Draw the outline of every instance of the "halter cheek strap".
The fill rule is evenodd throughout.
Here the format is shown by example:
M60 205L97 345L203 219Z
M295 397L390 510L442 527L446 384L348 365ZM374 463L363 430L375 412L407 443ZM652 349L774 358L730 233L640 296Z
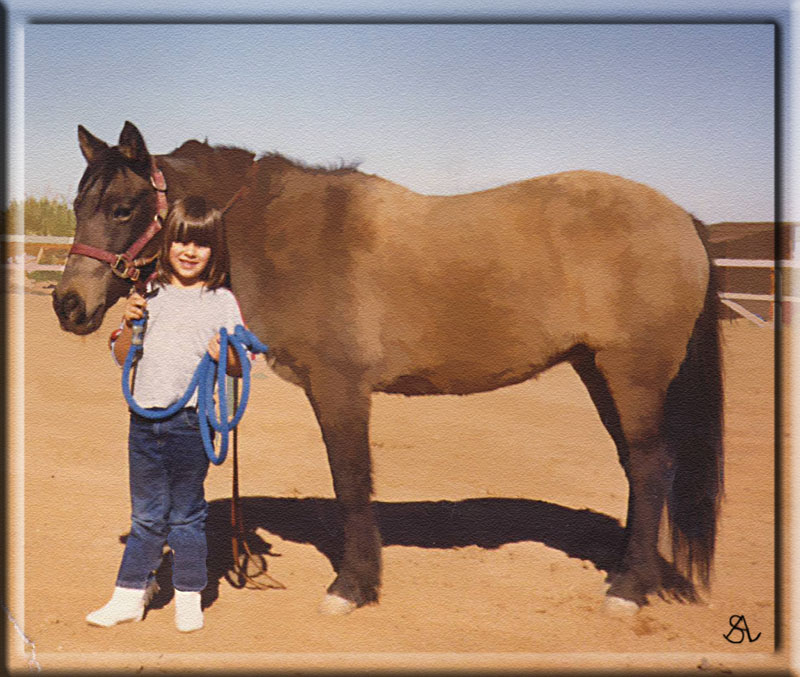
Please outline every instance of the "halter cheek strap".
M156 217L165 218L168 211L168 204L166 196L167 187L164 175L157 165L153 156L151 156L151 169L150 182L152 186L157 192L157 208Z
M168 209L166 194L167 187L163 174L155 162L155 158L151 155L151 162L150 183L156 191L156 213L151 222L139 238L123 253L117 254L82 243L74 243L68 254L76 254L86 256L109 264L114 274L121 278L137 281L140 275L140 267L152 261L155 257L136 259L138 255L148 243L162 229L162 221L166 216Z

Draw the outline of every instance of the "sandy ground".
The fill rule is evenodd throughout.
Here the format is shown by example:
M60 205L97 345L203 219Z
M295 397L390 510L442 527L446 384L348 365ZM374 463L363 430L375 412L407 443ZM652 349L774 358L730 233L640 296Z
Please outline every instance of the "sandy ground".
M7 295L11 310L24 303L24 366L16 359L11 375L25 415L9 419L12 451L24 440L24 456L13 453L9 465L12 588L7 603L18 627L7 621L10 666L24 671L37 664L45 671L100 668L145 672L209 669L227 671L385 669L493 671L503 666L519 670L566 668L640 670L645 667L680 668L708 674L786 666L786 652L776 650L775 608L773 332L741 321L725 324L727 487L712 590L699 605L670 604L657 599L632 618L609 617L602 609L607 552L620 536L628 490L613 448L582 385L569 367L556 367L534 381L490 393L465 397L375 396L372 429L377 509L385 544L382 601L345 617L323 617L315 610L334 574L329 557L333 526L332 489L323 445L309 405L299 389L282 381L257 363L249 409L240 428L241 490L252 543L266 553L270 574L286 586L283 590L235 589L222 578L231 554L227 522L230 508L231 462L211 469L207 483L211 582L206 597L205 629L189 635L175 631L169 586L142 622L103 629L87 626L83 616L106 601L111 591L129 523L126 459L127 416L118 374L105 345L122 309L113 308L100 332L82 338L60 332L46 291ZM755 641L729 642L732 615L743 615Z

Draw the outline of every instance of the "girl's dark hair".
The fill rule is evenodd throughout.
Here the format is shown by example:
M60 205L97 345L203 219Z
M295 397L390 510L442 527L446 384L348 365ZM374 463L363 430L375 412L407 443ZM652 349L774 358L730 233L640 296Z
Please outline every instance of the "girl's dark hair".
M165 230L161 245L157 268L157 281L162 284L169 284L175 272L169 261L169 254L173 242L193 242L199 246L209 247L211 252L208 264L201 274L200 278L208 289L215 289L226 285L228 270L228 253L225 243L221 211L209 204L203 196L188 196L174 202L170 208L165 220Z

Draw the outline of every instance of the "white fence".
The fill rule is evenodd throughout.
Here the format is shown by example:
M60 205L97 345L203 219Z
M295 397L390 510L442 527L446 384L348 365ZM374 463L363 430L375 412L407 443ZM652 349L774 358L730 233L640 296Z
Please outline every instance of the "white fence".
M760 326L773 326L773 320L765 320L741 305L738 301L767 301L774 305L776 297L774 287L771 294L759 294L732 292L718 292L721 302L750 321ZM793 260L782 260L776 261L768 259L737 259L718 258L712 260L717 267L770 268L773 272L776 268L781 269L800 268L800 262ZM800 297L781 295L779 301L796 303L800 302Z
M71 236L26 235L20 234L4 234L1 240L5 242L20 243L45 244L72 244L75 239Z

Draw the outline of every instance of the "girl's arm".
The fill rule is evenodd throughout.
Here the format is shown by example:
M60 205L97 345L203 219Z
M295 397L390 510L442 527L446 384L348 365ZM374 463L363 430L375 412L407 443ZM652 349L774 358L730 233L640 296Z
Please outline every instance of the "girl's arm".
M115 360L120 367L124 365L131 344L132 332L132 327L125 321L122 327L112 334L111 347L113 354Z
M132 321L142 317L147 304L146 299L137 292L133 292L126 301L125 309L123 315L123 323L121 329L114 332L111 337L110 342L114 358L119 366L124 365L131 343L132 331Z

